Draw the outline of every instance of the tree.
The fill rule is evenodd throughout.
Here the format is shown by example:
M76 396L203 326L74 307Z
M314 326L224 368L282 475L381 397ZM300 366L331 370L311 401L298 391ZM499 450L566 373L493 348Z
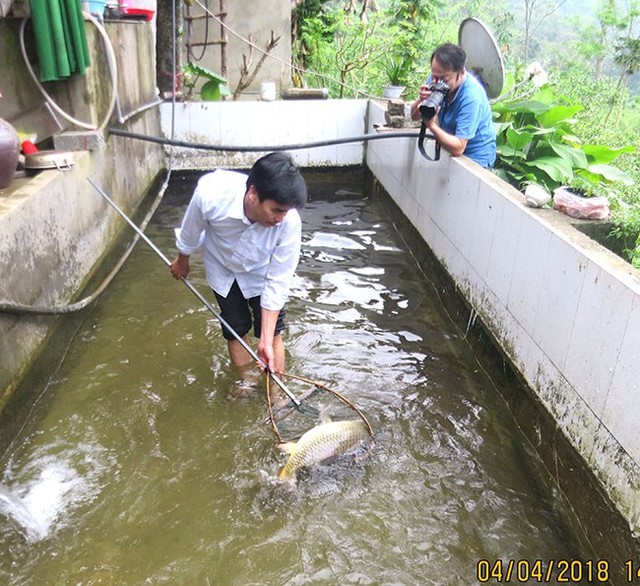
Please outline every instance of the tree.
M533 38L548 18L560 9L563 4L565 4L566 0L523 0L524 10L524 26L523 49L523 60L525 64L529 62L530 45Z

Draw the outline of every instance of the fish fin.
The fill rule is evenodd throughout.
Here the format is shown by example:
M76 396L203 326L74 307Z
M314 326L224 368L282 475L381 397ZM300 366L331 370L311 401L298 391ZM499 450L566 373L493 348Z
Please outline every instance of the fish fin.
M334 463L340 459L345 457L343 456L345 455L341 455L337 454L339 455L333 455L326 458L320 461L319 464L324 466L325 465L329 465Z
M329 409L330 408L326 407L322 409L321 410L318 417L321 424L329 423L332 422L332 419L329 412Z
M277 445L277 447L281 450L286 453L291 454L294 452L296 446L296 442L292 442L290 441L288 442L284 442Z

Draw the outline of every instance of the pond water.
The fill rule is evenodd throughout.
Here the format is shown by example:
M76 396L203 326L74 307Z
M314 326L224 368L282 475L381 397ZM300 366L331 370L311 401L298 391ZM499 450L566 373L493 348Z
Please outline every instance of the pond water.
M285 460L265 419L267 411L263 389L241 399L236 396L238 376L230 366L217 319L170 275L166 266L142 241L106 294L89 310L60 367L52 375L22 429L0 459L0 583L5 584L187 584L191 585L306 584L379 584L464 585L478 583L478 561L590 558L570 528L575 521L551 486L542 467L465 341L464 334L449 320L432 287L378 203L365 195L359 173L309 174L310 202L303 212L303 254L288 306L287 357L290 372L323 382L351 400L367 415L378 441L370 457L358 462L319 467L302 475L295 490L286 490L271 481ZM173 234L193 189L195 175L173 175L165 200L146 233L170 258L175 252ZM195 261L190 281L209 297L199 262Z

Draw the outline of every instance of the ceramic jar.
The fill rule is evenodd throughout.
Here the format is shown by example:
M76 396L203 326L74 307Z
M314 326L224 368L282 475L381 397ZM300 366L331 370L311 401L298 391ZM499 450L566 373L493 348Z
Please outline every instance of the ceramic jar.
M18 163L20 151L20 146L18 134L12 125L0 118L0 189L8 187L14 177Z

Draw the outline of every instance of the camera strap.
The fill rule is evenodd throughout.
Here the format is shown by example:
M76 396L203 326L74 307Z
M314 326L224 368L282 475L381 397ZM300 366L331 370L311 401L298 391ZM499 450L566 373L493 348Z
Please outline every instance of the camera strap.
M436 137L431 134L427 137L426 130L426 125L424 120L422 120L418 141L418 149L422 156L428 160L433 161L438 161L440 158L441 146L439 142L434 138ZM424 142L425 138L433 138L435 142L435 147L434 158L427 154L424 148Z

